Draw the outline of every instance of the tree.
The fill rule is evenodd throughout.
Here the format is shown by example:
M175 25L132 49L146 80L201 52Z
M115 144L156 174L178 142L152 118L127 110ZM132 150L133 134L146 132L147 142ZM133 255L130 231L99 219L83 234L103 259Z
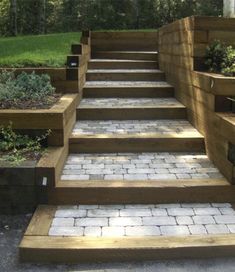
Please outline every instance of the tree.
M40 4L39 15L39 32L43 34L47 33L46 32L46 0L41 0Z
M205 15L220 16L223 12L223 0L0 0L0 35L9 35L14 36L18 34L40 34L57 32L78 31L85 29L97 30L98 29L117 29L152 28L154 29L178 19L188 16L195 15Z
M16 36L17 36L18 32L17 15L18 14L17 11L17 0L10 0L10 22L11 20L10 27L10 31L11 35Z

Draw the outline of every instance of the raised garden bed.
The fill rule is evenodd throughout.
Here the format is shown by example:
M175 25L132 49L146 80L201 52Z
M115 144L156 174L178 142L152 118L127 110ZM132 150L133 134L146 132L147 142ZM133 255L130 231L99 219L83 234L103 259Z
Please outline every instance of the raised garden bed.
M8 162L4 161L0 161L0 214L9 214L33 212L38 204L48 204L48 194L50 190L55 184L56 179L58 178L68 153L68 145L63 147L49 147L38 161L34 160L27 160L16 166L14 166Z
M0 109L0 124L5 126L12 122L14 129L23 130L46 130L50 129L52 132L49 136L49 145L64 145L65 137L70 131L76 119L76 109L78 102L78 94L67 94L62 96L56 104L49 109L35 109L37 110L28 109L24 110L20 109Z
M193 85L208 93L212 94L214 98L214 110L217 112L233 112L234 110L234 102L230 99L234 97L235 97L235 77L230 77L224 76L220 74L217 74L205 72L193 72Z

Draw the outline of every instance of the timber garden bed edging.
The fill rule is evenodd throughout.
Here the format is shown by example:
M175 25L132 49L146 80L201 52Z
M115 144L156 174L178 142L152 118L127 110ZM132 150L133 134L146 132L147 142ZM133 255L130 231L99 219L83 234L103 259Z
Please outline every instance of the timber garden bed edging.
M29 131L36 130L46 130L50 129L52 131L48 138L49 145L64 145L65 139L68 135L71 130L76 118L76 109L78 102L78 94L67 94L62 96L56 104L49 109L10 109L0 109L0 121L1 125L5 126L12 122L13 129L20 130L25 130Z
M13 214L33 212L38 204L48 204L48 191L55 186L55 183L59 178L65 160L68 154L68 145L61 147L48 147L38 161L31 161L27 160L16 166L4 161L0 162L0 214Z

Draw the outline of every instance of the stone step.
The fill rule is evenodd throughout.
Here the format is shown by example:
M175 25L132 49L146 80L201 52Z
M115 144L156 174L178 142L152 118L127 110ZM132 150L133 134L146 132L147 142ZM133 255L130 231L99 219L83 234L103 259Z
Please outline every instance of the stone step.
M157 69L89 69L86 74L86 80L89 81L163 81L165 78L165 73Z
M147 97L151 98L158 97L174 97L174 90L173 86L163 81L162 82L158 81L118 81L89 81L85 83L83 91L83 97L88 98L123 98L128 97L132 98L137 97Z
M235 211L231 203L211 203L197 204L192 204L126 205L121 204L109 206L105 205L48 206L39 206L32 219L20 244L19 251L21 261L36 262L58 262L62 263L118 261L168 259L176 258L221 257L235 255Z
M116 59L135 60L148 60L157 61L158 59L158 52L156 51L95 51L97 52L92 52L92 58L103 59Z
M93 153L69 154L62 173L61 180L123 180L127 181L146 180L178 180L179 182L183 179L213 179L224 178L219 171L208 158L204 153L176 152L143 152L141 153Z
M170 152L179 151L189 151L193 152L198 151L204 151L204 138L187 120L107 120L109 121L104 120L98 121L79 121L76 123L69 141L70 145L70 152L74 153L89 152L133 152L172 151Z
M158 119L186 119L186 107L179 102L174 98L112 98L98 98L94 99L90 98L83 98L77 110L77 119L80 120L129 120Z
M50 203L55 204L73 204L78 202L86 204L92 204L103 203L107 204L120 203L167 203L190 202L227 201L233 201L235 195L234 186L228 183L223 176L204 153L180 152L141 152L137 153L101 153L69 154L61 176L61 180L56 183L56 188L50 190L49 195Z
M158 62L156 61L135 60L115 59L91 59L88 64L88 68L91 69L154 69L158 68Z

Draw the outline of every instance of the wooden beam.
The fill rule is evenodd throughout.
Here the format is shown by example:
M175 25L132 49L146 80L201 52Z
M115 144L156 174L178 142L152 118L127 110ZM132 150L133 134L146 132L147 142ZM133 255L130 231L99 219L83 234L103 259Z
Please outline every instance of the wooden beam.
M20 261L41 262L71 263L88 262L125 261L136 260L170 259L177 258L193 258L226 257L235 255L235 234L228 235L208 235L164 237L149 237L145 238L141 237L106 238L68 237L27 236L24 237L20 245Z
M205 203L212 202L229 202L234 201L235 195L235 186L231 186L231 184L224 179L215 180L217 179L198 179L196 180L193 179L189 180L167 180L139 181L107 180L81 181L77 180L73 181L65 180L58 182L55 189L50 190L49 195L50 204L59 204L76 205L78 202L82 204L117 204L121 203L130 204L177 203L184 203L201 202Z
M24 235L27 236L47 236L56 210L57 208L57 206L40 205L41 206L38 206L30 222Z

